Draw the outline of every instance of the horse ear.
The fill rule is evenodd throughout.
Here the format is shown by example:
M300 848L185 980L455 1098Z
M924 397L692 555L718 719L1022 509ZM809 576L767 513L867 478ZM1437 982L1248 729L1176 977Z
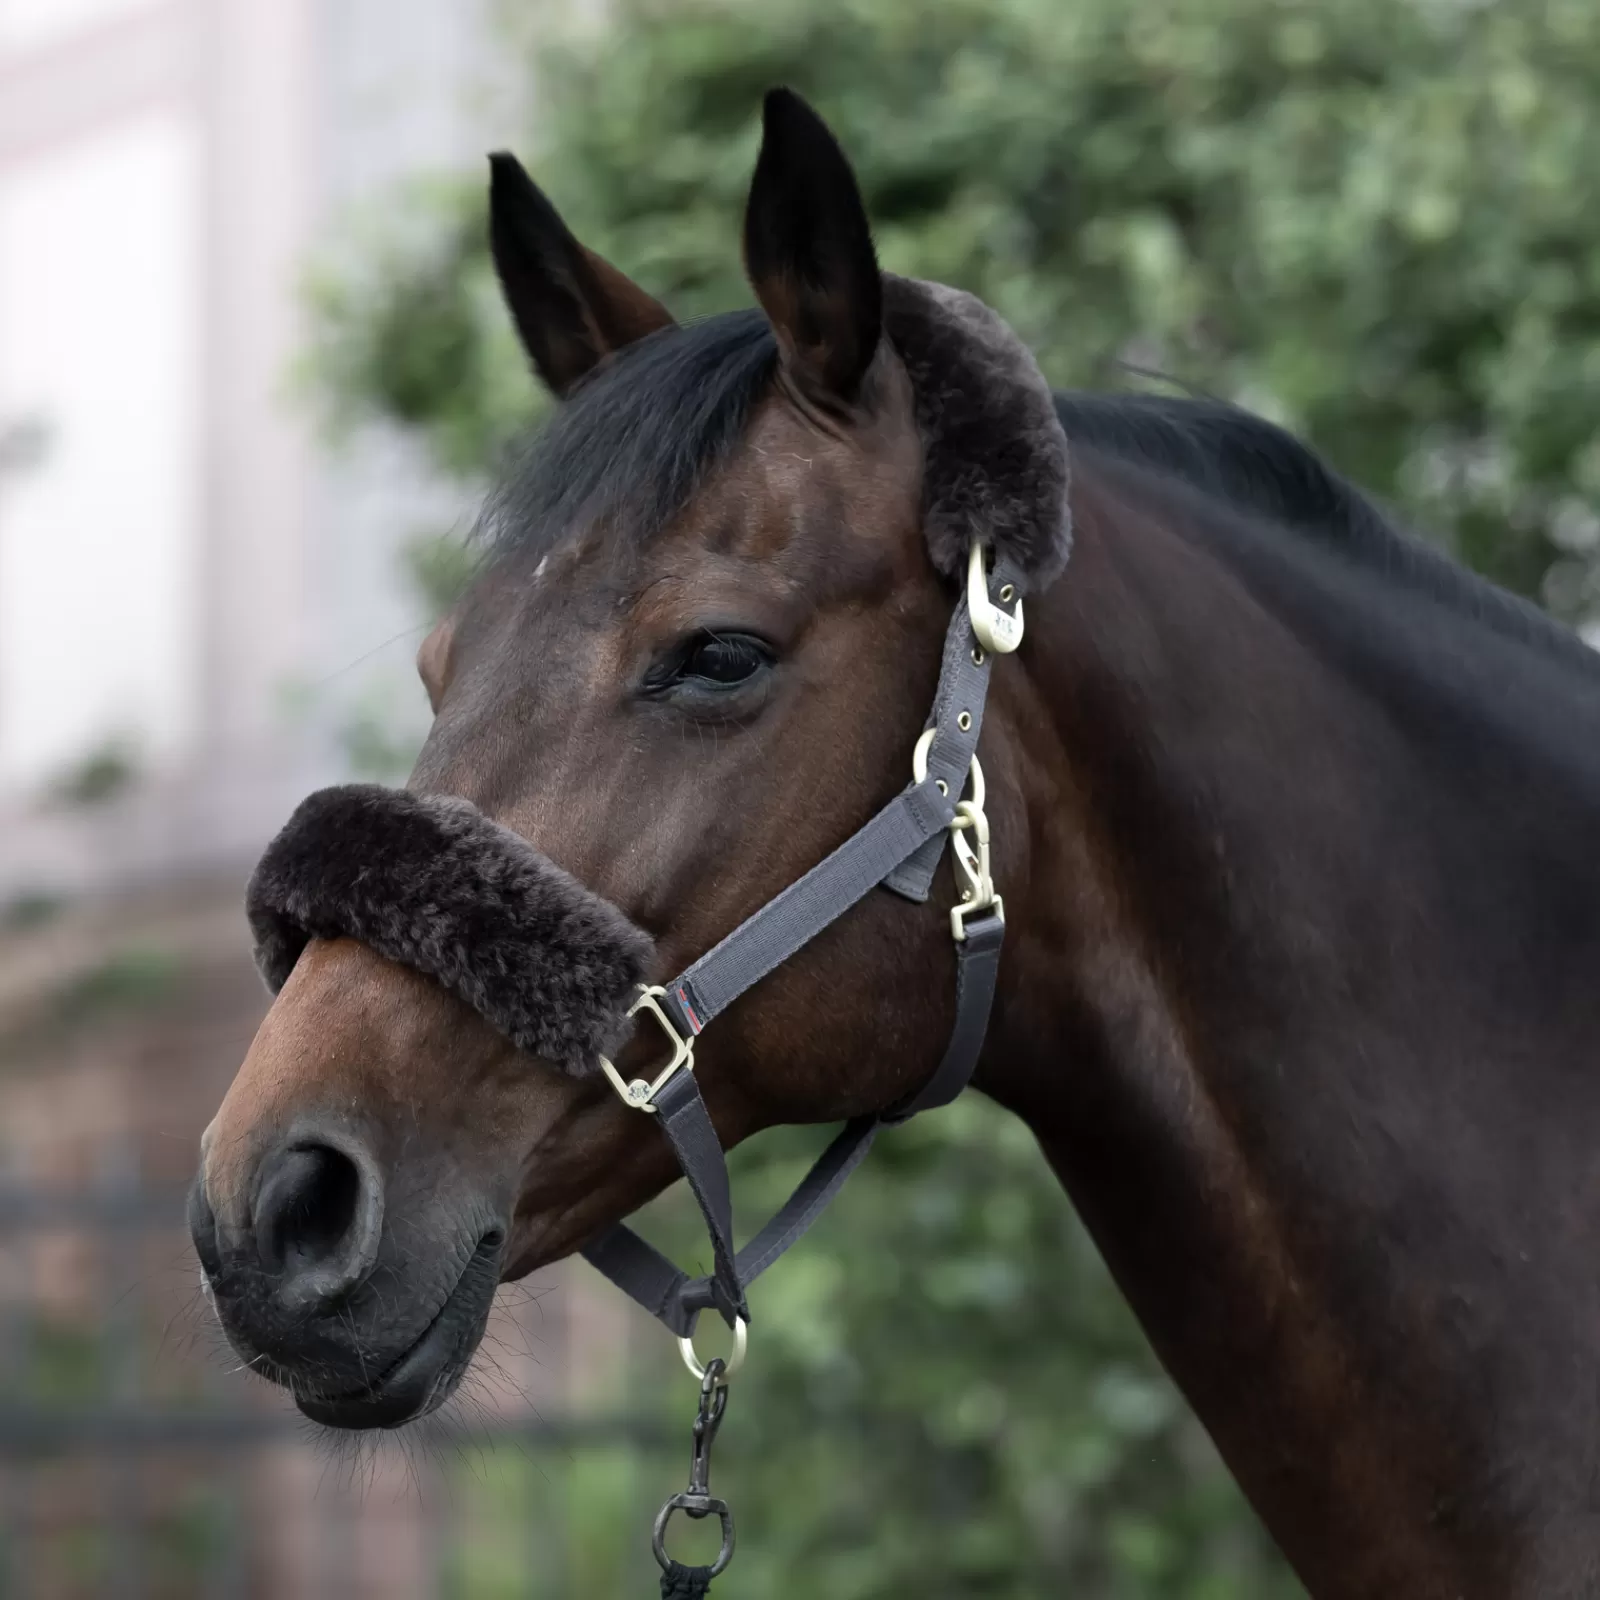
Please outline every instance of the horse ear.
M850 164L824 122L801 98L785 88L767 94L763 114L763 141L747 206L744 234L745 265L751 284L774 329L786 369L805 393L824 402L854 402L881 335L883 287L864 207Z
M551 203L512 154L502 152L490 156L490 244L496 271L520 339L542 380L560 398L604 357L674 322L658 302L609 263L577 242Z

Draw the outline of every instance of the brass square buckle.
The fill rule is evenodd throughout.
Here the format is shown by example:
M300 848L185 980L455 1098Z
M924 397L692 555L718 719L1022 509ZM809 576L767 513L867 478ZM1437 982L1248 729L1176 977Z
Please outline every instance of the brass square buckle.
M693 1037L684 1039L657 1000L667 991L659 986L641 986L640 994L628 1011L630 1019L644 1011L654 1016L671 1045L672 1053L666 1065L653 1080L638 1078L625 1082L610 1060L600 1055L600 1065L623 1102L632 1108L652 1113L656 1111L654 1100L658 1092L681 1067L693 1072Z

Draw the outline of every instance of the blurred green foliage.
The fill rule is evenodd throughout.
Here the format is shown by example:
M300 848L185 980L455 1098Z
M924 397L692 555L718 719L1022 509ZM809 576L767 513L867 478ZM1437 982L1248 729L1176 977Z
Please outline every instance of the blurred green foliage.
M764 89L787 82L817 103L855 160L885 266L971 288L1004 312L1059 384L1114 387L1139 367L1238 401L1288 424L1480 569L1576 621L1600 609L1600 160L1600 9L1590 0L938 0L613 0L607 24L554 35L541 7L507 23L541 107L521 153L580 235L686 318L748 302L736 246ZM1298 1593L1155 1363L1026 1134L986 1104L970 1101L888 1137L820 1230L756 1291L757 1349L718 1451L745 1533L729 1595L929 1596L1264 1597ZM486 261L481 181L424 184L352 230L315 280L316 377L331 420L347 427L375 419L414 430L448 471L481 478L538 409ZM739 1157L747 1216L775 1203L799 1170L796 1135L780 1133ZM430 606L444 605L463 568L434 551L419 574ZM693 1400L681 1383L668 1391L686 1422Z
M405 572L413 591L420 597L430 613L444 613L465 591L479 567L473 548L454 535L425 535L417 535L403 547L402 556Z
M686 317L749 302L738 267L737 222L753 163L762 90L785 81L815 99L855 160L886 266L970 287L1001 310L1032 344L1054 381L1090 387L1116 381L1119 357L1241 401L1302 431L1353 478L1399 504L1488 574L1575 617L1595 611L1600 487L1600 162L1594 158L1600 86L1600 9L1589 0L1075 0L616 0L608 27L554 37L543 7L516 23L543 114L523 153L579 234ZM482 185L431 180L363 224L317 275L318 371L334 417L383 417L419 430L451 470L477 473L528 418L532 398L485 260Z
M129 945L73 979L53 997L53 1009L61 1025L73 1027L89 1026L113 1014L147 1011L165 1004L177 989L183 975L183 962L177 954L164 948L142 945Z
M113 739L93 749L59 777L51 789L51 798L64 806L88 808L108 802L126 791L138 776L137 755L120 739Z
M60 894L44 891L26 890L0 903L0 933L28 932L46 927L59 916L66 902Z

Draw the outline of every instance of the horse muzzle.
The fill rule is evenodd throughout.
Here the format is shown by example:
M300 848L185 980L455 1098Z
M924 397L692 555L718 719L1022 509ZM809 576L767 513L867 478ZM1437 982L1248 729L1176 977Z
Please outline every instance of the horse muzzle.
M505 1204L479 1189L469 1162L399 1150L368 1111L330 1082L285 1120L263 1113L226 1139L208 1130L188 1213L191 1231L218 1320L247 1367L289 1388L308 1417L341 1428L396 1427L436 1409L459 1383L481 1338L500 1273L506 1229ZM347 937L435 981L470 1004L518 1047L576 1075L597 1072L600 1055L628 1032L627 1005L653 949L647 936L525 843L465 802L355 784L311 795L268 849L252 878L247 902L260 970L276 993L312 939Z
M346 1132L302 1127L258 1164L248 1203L219 1218L200 1178L190 1192L188 1219L208 1294L225 1335L247 1369L289 1388L301 1410L314 1421L342 1428L395 1427L427 1414L448 1398L461 1380L483 1331L498 1280L504 1230L480 1203L442 1204L386 1227L383 1177L368 1152Z

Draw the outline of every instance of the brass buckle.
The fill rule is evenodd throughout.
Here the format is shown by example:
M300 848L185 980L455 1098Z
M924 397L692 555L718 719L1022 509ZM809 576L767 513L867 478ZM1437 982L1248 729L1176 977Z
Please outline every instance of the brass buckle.
M654 1101L657 1094L680 1068L694 1071L693 1038L684 1039L657 1000L667 992L660 986L641 986L639 995L626 1015L634 1019L642 1010L654 1016L673 1047L672 1054L666 1065L652 1081L638 1078L625 1082L609 1059L599 1056L600 1065L623 1102L631 1108L653 1113L657 1110Z

